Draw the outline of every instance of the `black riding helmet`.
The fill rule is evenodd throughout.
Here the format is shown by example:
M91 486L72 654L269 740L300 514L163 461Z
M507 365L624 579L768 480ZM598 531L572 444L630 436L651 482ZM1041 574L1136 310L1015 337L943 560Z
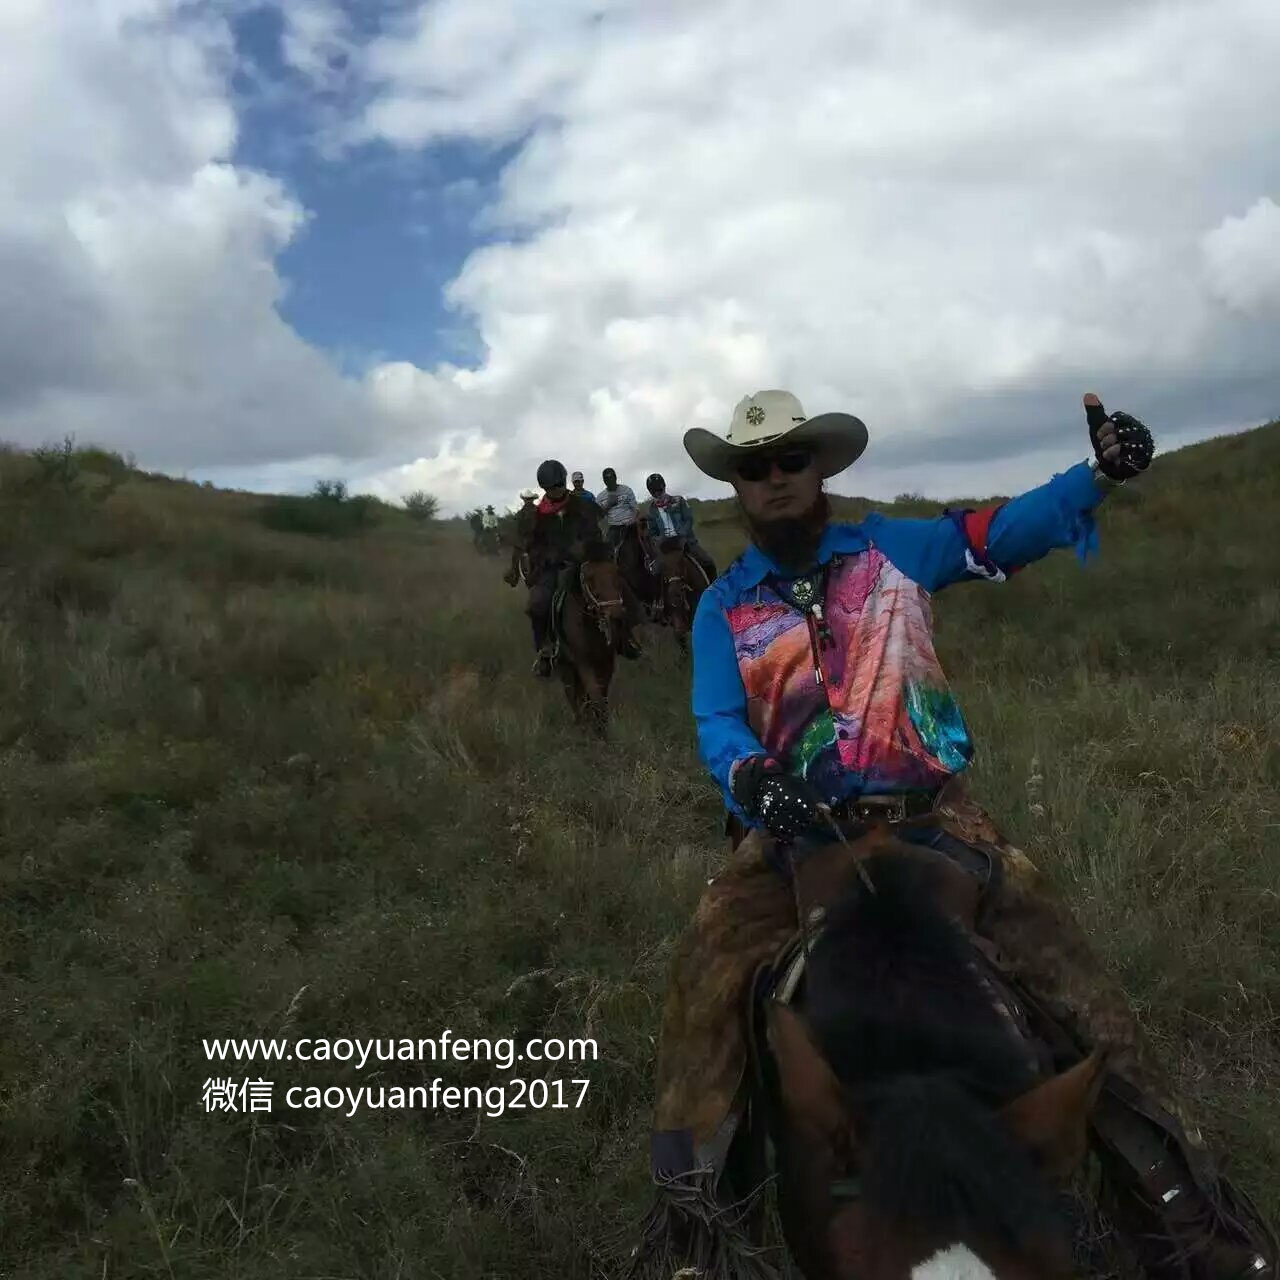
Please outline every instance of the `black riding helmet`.
M553 459L548 459L539 466L536 476L537 482L544 491L565 486L567 478L566 469L562 463Z
M664 491L666 487L664 478L659 473L653 473L648 476L646 480L646 488L650 494L655 495L659 492Z

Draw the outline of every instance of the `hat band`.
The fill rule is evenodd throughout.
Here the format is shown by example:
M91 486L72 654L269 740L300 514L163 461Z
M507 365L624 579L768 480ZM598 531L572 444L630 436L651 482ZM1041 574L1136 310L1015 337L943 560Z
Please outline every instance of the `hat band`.
M725 436L725 443L740 448L758 447L785 438L795 427L787 430L745 441L740 442L731 435ZM803 424L796 424L797 427Z

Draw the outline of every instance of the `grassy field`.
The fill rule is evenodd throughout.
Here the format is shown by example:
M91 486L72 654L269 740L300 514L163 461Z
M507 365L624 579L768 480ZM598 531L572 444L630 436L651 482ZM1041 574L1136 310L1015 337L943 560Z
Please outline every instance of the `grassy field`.
M522 601L456 525L420 527L390 517L356 537L324 538L263 528L261 499L99 467L90 484L38 480L25 456L0 456L0 906L0 1274L45 1280L585 1277L610 1273L611 1242L645 1205L649 1084L658 1012L674 939L722 852L719 799L696 761L685 670L666 635L618 673L613 744L606 750L573 734L559 688L535 683ZM1101 515L1103 559L1084 570L1062 551L1002 587L973 582L937 597L939 651L979 741L974 790L1067 893L1244 1186L1271 1212L1280 1210L1280 734L1280 579L1276 566L1280 424L1159 458L1149 478L1114 495ZM277 1064L214 1068L200 1046L210 1037L438 1037L447 1028L457 1037L596 1037L600 1060L543 1073L591 1080L583 1106L510 1112L283 1109L285 1086L490 1084L503 1077L485 1063ZM273 1112L206 1112L203 1082L224 1074L274 1081ZM704 538L723 563L742 541L723 508L704 511Z

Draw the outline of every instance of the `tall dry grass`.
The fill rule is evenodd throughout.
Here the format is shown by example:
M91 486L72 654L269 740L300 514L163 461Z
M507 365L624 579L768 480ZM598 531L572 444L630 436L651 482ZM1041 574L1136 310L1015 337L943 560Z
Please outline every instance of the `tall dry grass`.
M0 1068L7 1175L0 1190L0 1271L20 1277L590 1277L606 1266L610 1242L643 1206L652 1045L673 940L723 851L718 797L696 761L684 667L665 636L617 677L614 739L607 751L572 732L560 690L533 682L521 602L460 533L383 526L354 541L318 540L262 528L256 499L130 476L103 497L7 483L0 477ZM1083 570L1062 552L1001 587L975 582L937 596L939 650L979 741L975 789L1068 895L1245 1186L1272 1210L1280 1209L1277 1001L1280 996L1279 748L1274 529L1280 426L1163 458L1144 487L1122 490L1104 511L1102 562ZM203 1037L437 1035L447 1026L458 1036L596 1036L602 1060L558 1073L591 1079L584 1107L486 1116L416 1111L205 1113ZM483 1064L385 1066L381 1083L491 1083ZM368 1075L339 1063L239 1070L297 1085L369 1083ZM741 544L729 520L704 529L721 562Z

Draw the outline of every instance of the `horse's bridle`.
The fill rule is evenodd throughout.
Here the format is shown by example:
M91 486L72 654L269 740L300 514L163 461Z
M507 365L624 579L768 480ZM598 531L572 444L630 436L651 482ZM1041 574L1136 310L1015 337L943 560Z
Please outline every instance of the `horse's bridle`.
M692 587L681 574L664 577L664 595L668 597L668 603L671 604L670 595L672 587L676 588L684 602L687 611L689 604L689 600L692 594Z
M597 597L591 589L586 576L586 567L585 563L579 566L579 584L590 611L595 615L598 626L601 632L607 639L610 635L610 624L604 609L616 605L624 608L624 602L620 595L615 599L602 600Z
M667 576L663 578L664 600L670 588L674 585L678 587L687 604L693 595L694 587L682 573ZM686 545L682 543L680 550L680 557L682 564L692 564L702 576L706 585L710 586L710 580L705 570L689 553Z

